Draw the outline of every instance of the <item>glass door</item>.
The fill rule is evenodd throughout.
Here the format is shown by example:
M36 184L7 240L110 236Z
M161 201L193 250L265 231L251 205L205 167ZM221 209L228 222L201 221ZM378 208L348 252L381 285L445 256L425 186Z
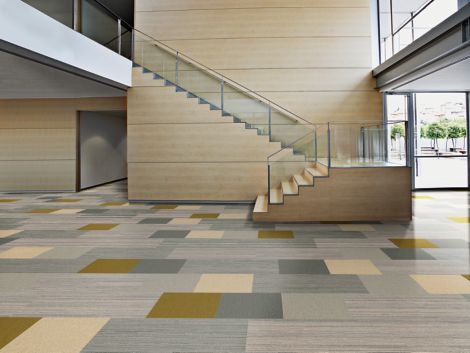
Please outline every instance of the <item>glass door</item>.
M453 188L468 188L468 160L467 141L468 131L466 93L415 93L416 104L414 122L414 189Z
M403 165L408 164L406 159L409 154L409 149L410 145L407 137L410 136L408 129L409 129L409 123L412 112L410 108L411 94L403 94L387 93L384 98L385 123L387 134L386 138L387 148L386 150L388 163Z

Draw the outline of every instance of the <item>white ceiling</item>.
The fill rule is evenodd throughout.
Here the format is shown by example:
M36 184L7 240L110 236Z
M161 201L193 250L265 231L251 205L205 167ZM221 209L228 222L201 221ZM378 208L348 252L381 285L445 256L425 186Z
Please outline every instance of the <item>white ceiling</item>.
M428 91L470 91L470 58L459 62L411 82L396 89L396 91L419 91L423 92Z
M126 92L110 86L45 65L4 52L0 51L0 99L29 98L73 98L125 96Z

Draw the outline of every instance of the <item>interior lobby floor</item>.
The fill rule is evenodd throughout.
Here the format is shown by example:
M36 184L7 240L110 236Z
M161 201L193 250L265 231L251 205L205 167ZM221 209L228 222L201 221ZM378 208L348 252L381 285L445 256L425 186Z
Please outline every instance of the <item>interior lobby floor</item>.
M253 224L249 219L250 207L245 205L177 205L127 204L126 183L122 182L71 194L0 194L0 353L64 353L247 352L470 352L470 291L469 192L419 192L414 197L414 220L410 223L381 223Z

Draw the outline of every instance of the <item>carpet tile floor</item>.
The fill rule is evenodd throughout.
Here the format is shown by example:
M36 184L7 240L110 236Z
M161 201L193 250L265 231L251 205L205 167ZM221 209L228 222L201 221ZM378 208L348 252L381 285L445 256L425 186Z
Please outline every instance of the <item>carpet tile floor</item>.
M470 353L470 194L466 192L418 192L413 197L414 217L412 222L255 224L250 221L251 205L205 205L128 203L126 182L121 182L70 194L0 194L0 353L188 353L375 352L390 353L447 352Z

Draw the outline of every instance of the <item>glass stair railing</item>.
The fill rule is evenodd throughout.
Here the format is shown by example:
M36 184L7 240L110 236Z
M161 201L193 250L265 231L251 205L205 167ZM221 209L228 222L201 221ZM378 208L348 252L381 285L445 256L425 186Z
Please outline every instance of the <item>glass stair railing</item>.
M200 103L208 103L211 110L220 110L223 116L232 116L235 122L244 122L247 128L253 128L258 130L258 134L270 136L270 141L280 142L282 146L288 146L301 137L313 131L314 125L291 112L279 106L266 98L238 83L152 38L136 30L134 30L134 63L142 67L144 71L154 73L155 77L164 79L167 85L174 85L177 91L186 91L189 97L198 98ZM296 153L303 153L299 149Z

